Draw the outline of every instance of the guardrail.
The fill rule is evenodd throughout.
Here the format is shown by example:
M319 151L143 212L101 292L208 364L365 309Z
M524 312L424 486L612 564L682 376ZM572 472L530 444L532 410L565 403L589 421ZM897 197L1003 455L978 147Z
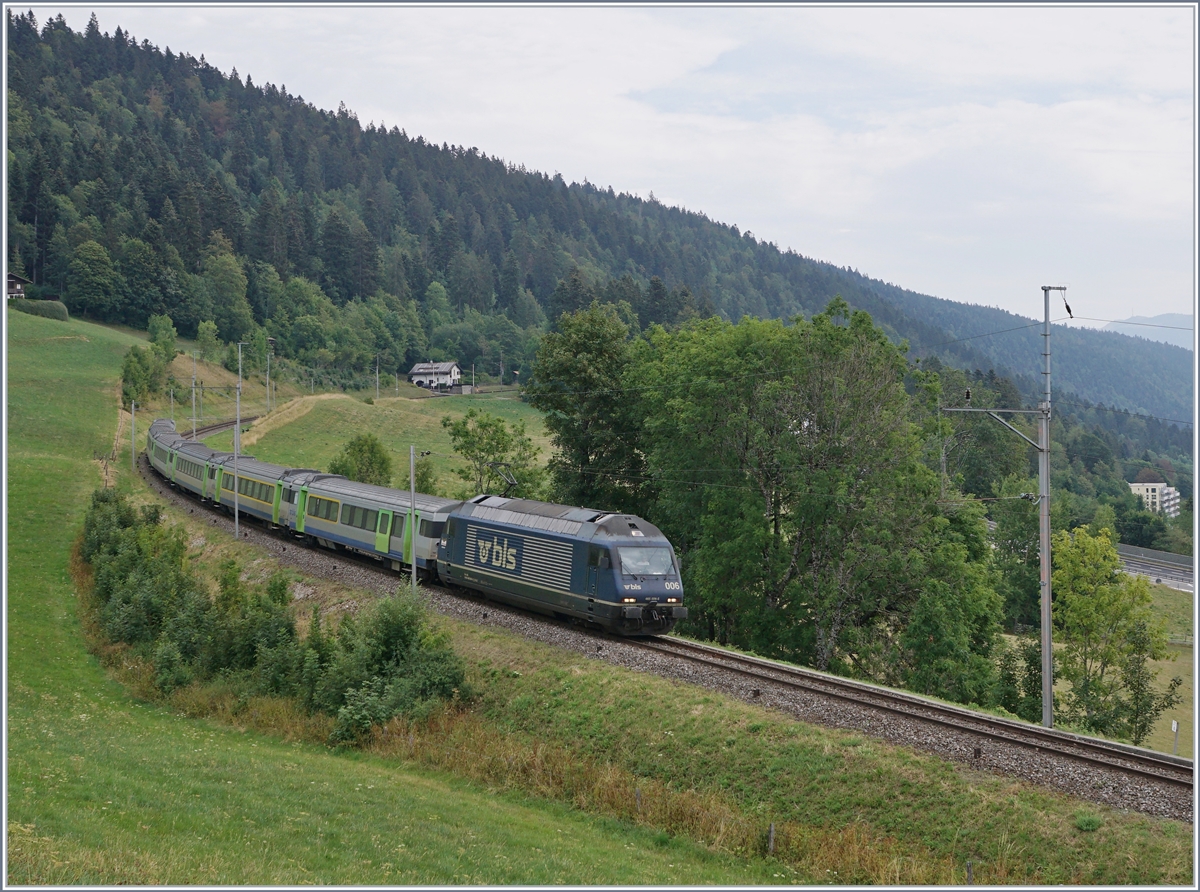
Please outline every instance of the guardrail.
M1189 556L1128 545L1118 544L1117 549L1119 557L1154 562L1189 570L1193 568L1193 558Z

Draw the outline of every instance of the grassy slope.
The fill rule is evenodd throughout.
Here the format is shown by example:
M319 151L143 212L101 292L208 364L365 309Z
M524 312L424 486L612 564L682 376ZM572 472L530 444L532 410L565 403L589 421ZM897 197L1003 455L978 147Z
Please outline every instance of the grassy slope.
M524 421L528 434L542 451L539 457L543 462L549 458L550 444L539 412L508 393L494 395L452 396L422 399L382 398L375 406L350 398L322 400L296 423L267 433L246 450L259 459L289 466L326 469L330 461L349 439L365 432L375 433L391 451L396 485L406 489L408 480L410 444L419 452L431 451L441 493L450 495L465 485L453 472L465 463L454 455L450 438L440 421L444 416L460 417L473 407L498 416L510 423ZM232 433L224 433L208 438L205 442L213 449L232 450Z
M1179 722L1178 754L1191 758L1194 753L1194 645L1175 643L1168 646L1174 658L1153 664L1160 672L1160 681L1179 675L1183 679L1180 704L1159 719L1145 745L1164 752L1172 752L1176 738L1171 729L1171 721ZM1173 642L1191 642L1194 638L1194 597L1192 593L1175 590L1167 586L1151 583L1155 609L1166 623L1168 635Z
M70 543L89 494L100 478L92 454L110 449L116 425L115 387L121 356L135 338L81 322L60 323L12 312L8 318L9 407L8 546L8 844L9 883L514 883L763 882L770 876L768 864L735 862L681 843L660 849L646 832L591 819L550 804L496 797L442 773L397 768L378 759L335 754L320 745L296 744L182 717L132 699L84 649L68 568Z
M700 688L674 683L649 682L643 674L614 669L547 646L512 641L508 634L460 622L454 625L456 649L471 659L486 694L480 709L498 726L536 742L564 746L580 756L611 759L669 787L730 796L763 820L792 821L815 830L861 826L876 846L895 841L901 855L928 862L944 859L957 866L974 859L978 880L985 864L992 878L1053 883L1107 883L1186 882L1191 876L1191 828L1177 823L1124 814L988 774L966 770L925 754L896 747L862 735L806 725ZM1079 832L1074 822L1080 813L1104 814L1104 826L1095 834Z

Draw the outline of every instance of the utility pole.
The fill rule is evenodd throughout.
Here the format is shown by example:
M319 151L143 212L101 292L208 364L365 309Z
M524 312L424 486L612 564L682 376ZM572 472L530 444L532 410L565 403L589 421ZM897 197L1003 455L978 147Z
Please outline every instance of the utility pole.
M136 476L136 401L131 399L131 470Z
M415 598L417 592L417 575L415 549L416 530L415 489L415 446L410 444L410 513L408 538L411 543L411 550L410 555L412 592Z
M1040 558L1042 651L1043 725L1048 728L1053 727L1053 669L1051 633L1052 612L1051 608L1050 495L1050 425L1051 411L1050 292L1057 289L1065 299L1066 286L1042 286L1044 301L1043 353L1044 361L1044 397L1040 405L1039 446Z
M266 371L266 396L267 400L266 409L269 414L271 409L271 394L270 371L270 361L272 348L274 341L273 337L267 339L268 345Z
M240 533L239 524L239 487L240 479L238 473L238 459L240 451L240 398L242 387L242 352L243 342L238 342L238 379L236 391L236 416L234 435L234 507L235 539L239 538Z
M1065 299L1066 286L1042 286L1044 297L1043 354L1043 398L1036 410L945 408L946 412L970 412L985 413L1018 435L1039 452L1039 492L1036 499L1039 505L1040 607L1042 674L1042 725L1048 728L1053 728L1052 595L1051 580L1050 475L1050 435L1049 428L1051 412L1050 359L1050 323L1049 292L1061 291ZM1037 415L1039 423L1038 442L1034 441L1001 418L997 413Z
M377 353L376 358L375 383L375 391L376 389L375 398L377 402L380 398L379 387L379 356Z
M196 352L193 350L193 364L192 387L192 439L195 440L196 434Z

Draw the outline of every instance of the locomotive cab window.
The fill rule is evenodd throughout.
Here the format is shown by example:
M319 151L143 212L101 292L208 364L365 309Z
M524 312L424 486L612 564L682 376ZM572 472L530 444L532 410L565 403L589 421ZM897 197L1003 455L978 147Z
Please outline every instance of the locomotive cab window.
M662 547L634 547L626 546L618 548L621 565L621 571L623 575L641 575L657 576L674 575L674 567L670 549Z

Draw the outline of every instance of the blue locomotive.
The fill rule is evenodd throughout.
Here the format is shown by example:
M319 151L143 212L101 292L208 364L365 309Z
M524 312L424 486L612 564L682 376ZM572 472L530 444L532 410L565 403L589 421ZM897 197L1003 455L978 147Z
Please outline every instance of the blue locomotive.
M313 545L364 554L400 571L416 567L425 578L479 591L488 597L549 615L579 620L625 635L665 634L687 615L677 558L669 542L656 527L635 516L483 494L465 502L418 493L414 500L407 491L354 482L342 476L262 462L249 455L218 452L179 436L172 421L161 419L150 425L146 445L150 465L173 485L232 513L236 499L238 514L255 517L271 528L283 529Z
M668 633L686 614L677 559L672 546L656 527L635 516L482 494L452 509L438 551L438 573L444 580L535 611L597 624L620 634L644 635Z

